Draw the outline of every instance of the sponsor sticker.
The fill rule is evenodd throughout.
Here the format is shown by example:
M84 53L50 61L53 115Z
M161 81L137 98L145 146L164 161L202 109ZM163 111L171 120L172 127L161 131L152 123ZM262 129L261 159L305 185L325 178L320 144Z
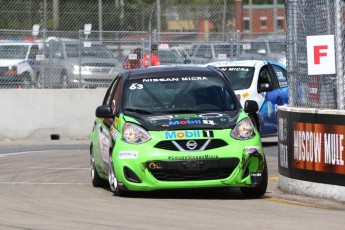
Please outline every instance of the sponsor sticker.
M179 120L169 121L169 125L173 126L174 125L189 125L202 124L202 120L198 119L194 119L192 120L186 119L188 120Z
M120 151L119 154L119 159L137 159L138 157L138 152L136 151Z
M120 133L113 125L110 130L110 133L114 140L119 136Z
M119 122L119 118L117 117L115 117L115 122L114 122L116 126L117 126Z
M168 160L194 160L211 159L217 159L219 158L218 155L209 155L205 154L207 155L196 156L186 155L182 155L168 156Z
M100 140L100 146L101 152L100 150L101 157L103 160L103 161L108 163L109 161L109 148L110 144L109 142L109 138L101 132L99 136Z
M187 131L166 131L165 133L165 137L167 140L172 139L187 139L185 138L191 139L203 137L214 137L214 135L213 131L207 131L193 130L189 130Z

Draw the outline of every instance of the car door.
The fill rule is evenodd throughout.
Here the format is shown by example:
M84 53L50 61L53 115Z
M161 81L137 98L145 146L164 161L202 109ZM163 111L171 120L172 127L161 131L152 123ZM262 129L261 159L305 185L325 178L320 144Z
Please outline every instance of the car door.
M284 87L280 87L279 81L277 77L278 73L282 80L284 74L282 68L278 69L279 66L272 66L271 64L267 64L262 66L259 73L258 82L258 92L264 96L264 100L262 105L258 113L260 121L261 127L260 131L261 135L272 135L277 133L277 106L282 105L287 102L287 98L284 92L287 92ZM283 80L281 83L282 86L284 85Z
M102 165L103 171L101 173L107 174L109 167L109 162L110 151L115 143L114 142L110 133L110 129L113 128L114 121L115 115L114 118L97 118L96 121L96 127L95 127L98 138L98 143L99 145L97 149L98 158L102 162L96 162ZM103 105L108 105L112 110L113 114L117 114L120 97L120 93L122 80L122 76L118 75L116 80L113 83L109 89L103 101Z
M58 41L51 40L45 44L45 54L46 58L44 62L44 67L42 81L42 85L50 87L56 87L60 86L63 69L64 52L62 43Z

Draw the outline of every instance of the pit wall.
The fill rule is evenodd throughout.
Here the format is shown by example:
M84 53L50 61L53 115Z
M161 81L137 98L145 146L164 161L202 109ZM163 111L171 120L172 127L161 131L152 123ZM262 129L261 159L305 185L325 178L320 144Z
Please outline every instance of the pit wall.
M284 191L312 196L332 199L345 202L345 111L339 110L329 110L302 108L296 108L285 106L278 108L278 166L280 175L279 186Z
M0 140L44 139L51 139L50 134L59 134L61 139L89 139L95 118L95 110L98 105L101 105L107 88L101 88L99 89L8 89L0 89L0 115L1 119L0 128Z

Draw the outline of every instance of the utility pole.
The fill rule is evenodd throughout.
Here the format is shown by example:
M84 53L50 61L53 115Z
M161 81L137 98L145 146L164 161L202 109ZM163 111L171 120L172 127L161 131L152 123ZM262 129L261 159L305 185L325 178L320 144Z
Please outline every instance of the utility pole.
M98 16L99 14L99 40L102 41L103 39L103 34L102 36L103 28L103 23L102 25L103 17L103 7L102 0L99 0L98 2L99 8L98 6L99 11Z
M160 0L157 0L156 4L158 5L156 5L157 9L157 39L160 40L161 24L161 9Z

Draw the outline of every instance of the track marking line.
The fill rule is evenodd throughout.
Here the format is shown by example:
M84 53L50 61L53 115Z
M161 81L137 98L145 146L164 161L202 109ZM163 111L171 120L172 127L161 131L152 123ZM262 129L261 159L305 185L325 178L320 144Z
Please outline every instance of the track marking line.
M27 169L38 169L53 170L90 170L90 168L71 168L73 167L69 168L59 168L55 167L51 168L45 167L24 167Z
M280 203L294 205L306 207L310 207L324 209L330 209L330 208L323 206L315 205L299 202L287 200L274 197L264 197L263 199L268 201Z
M279 177L277 176L269 176L268 179L270 181L274 181L278 180Z
M2 153L1 152L0 157L12 156L16 155L29 154L37 153L54 152L58 151L62 152L61 151L65 152L70 151L76 151L74 150L57 150L52 149L50 150L38 150L28 151L18 152L6 153ZM78 151L80 150L75 150Z
M80 183L64 182L59 183L57 182L0 182L0 184L7 185L90 185L90 182L86 183Z

